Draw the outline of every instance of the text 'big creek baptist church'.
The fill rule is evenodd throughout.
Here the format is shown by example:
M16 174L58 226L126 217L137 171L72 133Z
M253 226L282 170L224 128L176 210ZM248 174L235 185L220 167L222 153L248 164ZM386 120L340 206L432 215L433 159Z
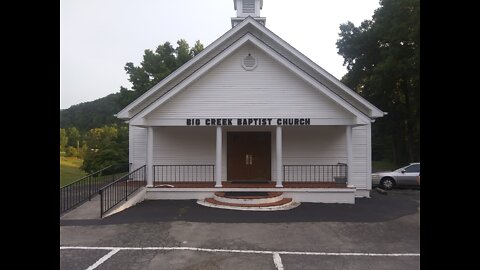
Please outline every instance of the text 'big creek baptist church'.
M235 205L231 198L224 198L227 192L264 192L268 194L281 194L283 202L320 202L355 203L355 197L369 197L371 186L371 126L375 119L384 116L384 112L370 103L271 31L266 26L266 18L259 15L263 7L263 0L233 0L237 16L231 19L232 28L208 46L201 52L119 112L117 117L129 123L129 159L131 171L144 170L147 182L145 199L196 199L202 204ZM282 205L278 199L276 205Z
M269 125L267 126L276 125L310 125L310 118L285 118L281 119L265 118L248 118L228 119L222 118L224 119L218 119L212 118L214 119L186 119L186 125L189 126L195 125L198 126L204 125L209 126L234 126L232 125L241 126L262 126Z

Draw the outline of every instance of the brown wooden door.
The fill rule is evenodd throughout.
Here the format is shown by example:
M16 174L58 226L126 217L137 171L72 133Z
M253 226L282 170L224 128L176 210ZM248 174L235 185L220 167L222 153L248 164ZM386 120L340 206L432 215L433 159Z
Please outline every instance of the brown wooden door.
M227 132L227 179L230 181L271 181L271 137L270 132Z

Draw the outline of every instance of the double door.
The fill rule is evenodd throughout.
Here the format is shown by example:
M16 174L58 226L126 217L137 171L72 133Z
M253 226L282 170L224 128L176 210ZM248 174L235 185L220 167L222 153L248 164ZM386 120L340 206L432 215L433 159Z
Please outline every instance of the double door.
M227 179L230 181L250 182L267 181L271 181L271 136L270 132L227 132Z

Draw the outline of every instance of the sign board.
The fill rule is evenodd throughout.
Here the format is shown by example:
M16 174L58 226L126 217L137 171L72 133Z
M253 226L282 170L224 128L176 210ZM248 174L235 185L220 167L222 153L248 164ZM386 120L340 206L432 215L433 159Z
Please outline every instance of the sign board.
M310 118L212 118L202 119L194 118L186 119L186 125L189 126L299 126L310 125Z

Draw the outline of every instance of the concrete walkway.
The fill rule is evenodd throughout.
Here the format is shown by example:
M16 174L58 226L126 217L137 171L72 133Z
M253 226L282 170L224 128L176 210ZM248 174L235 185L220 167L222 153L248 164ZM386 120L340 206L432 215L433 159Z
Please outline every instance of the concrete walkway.
M79 206L68 212L64 214L60 217L60 220L99 220L100 218L100 196L98 195L91 199L91 201L87 201Z

